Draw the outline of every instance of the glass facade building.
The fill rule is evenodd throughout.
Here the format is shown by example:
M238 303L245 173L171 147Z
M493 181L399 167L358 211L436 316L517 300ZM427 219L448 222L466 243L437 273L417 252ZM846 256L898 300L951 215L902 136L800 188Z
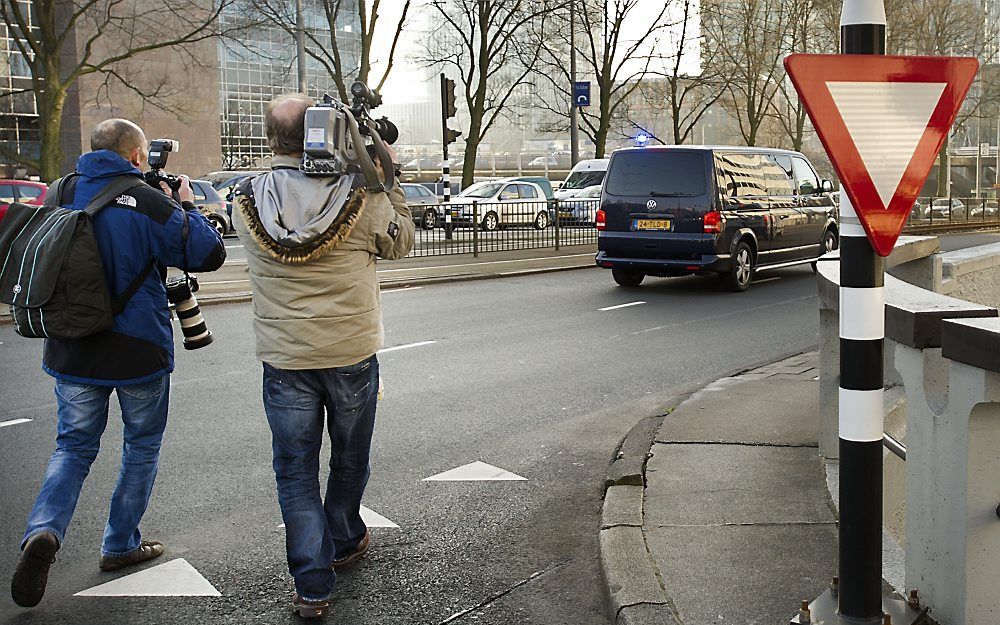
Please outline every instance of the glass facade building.
M33 159L38 157L39 145L38 112L34 93L32 89L30 68L17 42L20 32L16 25L0 22L0 143L7 151L18 153ZM31 0L17 0L29 22L29 28L34 28ZM0 169L18 165L13 159L9 159L0 154ZM13 175L14 171L0 173L0 175Z
M295 37L289 30L294 22L294 1L288 0L282 4L288 6L287 21L249 28L238 45L228 41L219 41L220 82L219 105L221 132L222 164L224 169L259 169L267 166L271 153L268 147L264 127L264 110L270 100L283 93L298 91ZM337 41L344 67L349 71L357 67L360 47L360 23L355 0L303 0L306 28L312 36L307 39L307 48L314 48L317 42L330 43L330 26L324 6L340 4L336 27ZM325 66L307 53L306 60L306 80L310 97L321 98L324 93L337 94L337 88ZM239 25L244 18L236 5L221 16L223 27Z

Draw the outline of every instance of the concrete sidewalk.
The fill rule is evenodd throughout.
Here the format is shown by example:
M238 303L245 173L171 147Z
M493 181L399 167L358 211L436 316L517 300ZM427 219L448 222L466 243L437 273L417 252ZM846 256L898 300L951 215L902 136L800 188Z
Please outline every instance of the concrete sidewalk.
M551 248L488 252L481 252L477 258L472 254L461 254L407 258L395 261L379 261L377 271L380 284L383 289L465 280L486 279L594 267L595 263L596 245L563 246L559 251ZM206 304L249 300L250 287L245 258L226 262L219 271L198 276L202 287L198 295L199 301Z
M800 600L817 598L837 573L838 538L835 513L817 443L819 412L818 353L812 352L715 382L689 397L663 418L655 437L648 438L643 487L618 479L607 491L602 518L601 555L614 623L706 625L716 623L781 625L797 614ZM619 456L637 445L628 441Z

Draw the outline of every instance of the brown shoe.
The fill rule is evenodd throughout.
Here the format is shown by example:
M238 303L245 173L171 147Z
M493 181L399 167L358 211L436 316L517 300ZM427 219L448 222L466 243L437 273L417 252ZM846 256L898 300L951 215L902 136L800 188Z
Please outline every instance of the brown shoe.
M297 593L293 593L292 600L292 611L302 618L307 619L320 618L324 616L329 606L329 600L313 601L302 599Z
M154 541L142 541L139 548L123 556L102 556L100 560L100 569L107 572L114 571L159 557L164 553L164 547L161 543Z
M17 605L26 608L33 607L39 604L45 592L50 565L55 561L55 555L59 548L58 539L50 532L41 532L31 537L26 543L14 572L11 584L11 592L12 598Z
M365 535L354 548L339 558L334 559L332 563L333 568L339 568L350 564L356 559L366 553L370 545L370 530L366 530Z

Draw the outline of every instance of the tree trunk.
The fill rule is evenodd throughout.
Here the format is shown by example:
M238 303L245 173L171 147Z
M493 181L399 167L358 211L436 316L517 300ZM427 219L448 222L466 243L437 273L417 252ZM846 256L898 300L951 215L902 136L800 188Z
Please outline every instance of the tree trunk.
M948 149L951 138L946 136L938 155L938 161L939 165L938 169L936 197L949 197L950 193L947 187L947 170L950 165L950 158L948 154Z
M46 101L40 111L39 122L40 139L39 168L40 177L45 182L51 182L60 177L63 157L60 141L62 116L67 92L49 83L47 92L41 95Z
M470 113L470 125L468 135L465 141L466 146L463 160L462 183L463 190L473 184L475 171L476 157L482 139L481 132L484 110L472 110Z

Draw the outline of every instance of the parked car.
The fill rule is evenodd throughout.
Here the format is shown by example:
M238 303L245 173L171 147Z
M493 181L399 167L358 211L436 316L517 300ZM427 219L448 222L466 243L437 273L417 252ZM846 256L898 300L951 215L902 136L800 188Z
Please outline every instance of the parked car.
M228 212L226 203L208 180L190 180L195 204L222 237L232 232L231 214Z
M542 156L532 159L528 164L529 167L542 167L546 166L550 167L554 167L558 166L558 159L554 156Z
M609 159L588 159L579 161L575 166L555 194L555 198L561 200L575 195L592 186L602 184L606 175Z
M979 200L967 207L970 219L977 221L992 221L997 220L998 212L998 204L997 200Z
M820 179L806 157L797 152L767 148L680 146L617 149L611 158L596 219L598 234L597 266L611 269L614 280L623 287L638 287L646 275L664 277L716 273L732 291L746 291L757 271L813 262L838 246L837 210L830 196L832 182Z
M561 224L593 224L600 201L602 186L598 184L584 189L569 199L558 201L558 211Z
M404 192L414 223L426 229L432 229L437 225L439 200L435 194L423 185L411 183L401 183L401 187Z
M24 180L0 179L0 221L4 217L10 203L17 202L32 205L42 205L48 188L44 183Z
M506 181L517 182L521 181L526 182L530 182L538 185L542 190L546 199L551 201L555 196L551 182L545 176L519 176L515 177L512 177L500 179L502 181Z
M491 181L474 184L452 199L451 205L453 225L470 225L474 217L473 203L478 201L478 223L484 230L493 231L505 225L532 224L537 230L545 229L550 223L547 200L539 185L529 182L515 182Z
M925 211L929 214L924 218L936 220L938 219L947 220L965 219L966 215L966 205L957 198L939 198L933 200L929 208L925 206Z

